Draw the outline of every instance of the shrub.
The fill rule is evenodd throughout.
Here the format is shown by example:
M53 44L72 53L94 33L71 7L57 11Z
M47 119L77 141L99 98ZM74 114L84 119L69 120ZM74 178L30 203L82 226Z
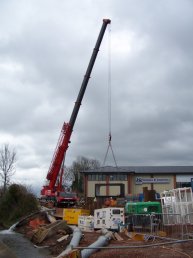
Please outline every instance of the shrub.
M16 184L12 184L8 189L2 198L0 204L0 223L7 227L11 225L16 222L23 217L33 212L38 210L38 203L36 198L25 186Z

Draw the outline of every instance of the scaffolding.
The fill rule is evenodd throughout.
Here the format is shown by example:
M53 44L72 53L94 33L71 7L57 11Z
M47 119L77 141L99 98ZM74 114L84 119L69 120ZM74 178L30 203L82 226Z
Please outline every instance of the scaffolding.
M163 223L166 224L180 224L184 223L184 217L188 214L189 214L193 213L193 199L192 188L190 187L185 187L183 188L179 188L166 191L165 191L160 194L161 200L162 209L163 217ZM186 221L186 223L189 222L187 223L193 224L193 216L189 216L189 221ZM178 216L172 216L174 215L180 215Z

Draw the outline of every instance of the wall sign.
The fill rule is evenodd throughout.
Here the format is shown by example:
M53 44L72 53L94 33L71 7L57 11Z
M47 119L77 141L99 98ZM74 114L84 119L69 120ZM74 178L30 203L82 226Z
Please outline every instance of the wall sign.
M158 184L166 184L170 183L170 179L166 178L146 178L136 177L135 180L135 184L147 184L151 183Z

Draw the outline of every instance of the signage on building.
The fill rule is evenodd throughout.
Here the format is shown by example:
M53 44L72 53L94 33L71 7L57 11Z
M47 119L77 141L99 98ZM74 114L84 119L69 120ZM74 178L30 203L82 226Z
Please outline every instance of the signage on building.
M135 182L137 184L147 184L151 183L158 184L166 184L170 183L170 179L166 178L146 178L136 177Z

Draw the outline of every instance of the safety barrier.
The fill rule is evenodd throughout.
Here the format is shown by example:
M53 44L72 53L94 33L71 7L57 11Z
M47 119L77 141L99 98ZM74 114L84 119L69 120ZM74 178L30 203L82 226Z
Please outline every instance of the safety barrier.
M128 215L126 218L126 223L129 231L132 231L138 233L146 234L150 234L154 236L171 238L174 239L184 239L184 237L191 229L191 227L187 227L187 225L192 225L186 221L190 221L190 215L192 220L193 216L193 215L187 214L186 217L182 216L179 214L164 214L160 213L162 214L136 214Z
M190 214L186 214L184 217L184 225L185 229L184 232L184 236L185 240L186 238L190 239L188 238L193 238L193 213L188 213Z

